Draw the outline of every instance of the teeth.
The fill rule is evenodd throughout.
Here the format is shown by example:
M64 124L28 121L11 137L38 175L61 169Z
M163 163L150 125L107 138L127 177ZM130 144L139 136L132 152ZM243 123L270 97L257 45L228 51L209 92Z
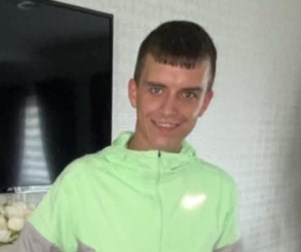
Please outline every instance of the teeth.
M176 127L176 124L166 123L156 122L156 125L160 126L158 127L168 128L172 128Z

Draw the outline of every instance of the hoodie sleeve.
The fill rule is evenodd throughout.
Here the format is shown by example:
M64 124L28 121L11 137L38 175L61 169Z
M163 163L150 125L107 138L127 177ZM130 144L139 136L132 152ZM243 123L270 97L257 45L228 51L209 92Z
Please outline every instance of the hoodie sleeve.
M29 220L29 224L32 226L32 230L36 232L43 238L51 244L50 249L56 248L62 251L76 251L77 244L74 232L74 211L77 206L75 205L78 200L78 196L75 190L71 189L75 186L73 182L75 181L71 174L67 172L62 174L57 180L32 214ZM44 250L47 252L53 250Z
M0 249L0 252L4 251L7 252L58 252L77 251L77 242L74 233L74 229L73 212L76 207L77 197L76 190L71 190L77 185L71 182L75 181L72 174L67 173L61 174L54 184L33 212L17 240L13 245L8 246L4 246L3 250Z
M230 177L229 179L223 180L221 188L221 194L219 214L220 216L220 234L218 240L215 245L215 249L214 252L242 252L242 244L240 238L240 234L238 221L237 200L237 187L234 181Z
M15 243L1 247L0 248L0 252L61 252L61 250L60 250L54 246L51 242L44 238L30 223L26 223L20 235Z

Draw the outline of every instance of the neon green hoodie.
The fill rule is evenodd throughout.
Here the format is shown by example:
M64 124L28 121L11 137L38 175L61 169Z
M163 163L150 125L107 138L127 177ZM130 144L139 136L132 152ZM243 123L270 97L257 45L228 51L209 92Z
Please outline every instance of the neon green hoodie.
M34 236L41 240L42 248L48 242L49 250L38 251L62 251L66 252L83 251L112 252L193 252L236 251L239 234L236 221L236 187L231 177L220 169L197 158L194 151L185 142L180 153L169 153L157 151L135 151L127 149L126 145L132 134L124 133L109 147L97 153L84 156L71 163L60 176L34 212L26 229L20 239L29 239ZM33 242L32 249L27 251L37 251Z

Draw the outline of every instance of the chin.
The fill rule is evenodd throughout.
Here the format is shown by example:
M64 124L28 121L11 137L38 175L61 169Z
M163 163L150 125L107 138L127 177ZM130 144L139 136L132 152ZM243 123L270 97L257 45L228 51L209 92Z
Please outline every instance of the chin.
M164 141L163 143L163 141L159 141L155 143L154 144L155 149L167 152L178 152L181 148L181 144L175 144L168 142Z

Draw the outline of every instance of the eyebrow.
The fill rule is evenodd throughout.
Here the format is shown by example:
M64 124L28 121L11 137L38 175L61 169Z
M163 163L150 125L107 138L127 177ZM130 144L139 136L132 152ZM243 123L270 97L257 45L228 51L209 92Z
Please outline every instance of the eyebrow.
M155 82L149 81L148 81L145 83L149 86L164 87L165 87L167 86L162 83Z
M192 87L188 87L181 89L184 91L188 91L203 92L203 88L198 86L190 86ZM149 86L164 87L168 87L165 84L157 82L148 81L145 83Z
M190 91L203 92L203 88L201 87L189 87L187 88L182 89L185 91Z

